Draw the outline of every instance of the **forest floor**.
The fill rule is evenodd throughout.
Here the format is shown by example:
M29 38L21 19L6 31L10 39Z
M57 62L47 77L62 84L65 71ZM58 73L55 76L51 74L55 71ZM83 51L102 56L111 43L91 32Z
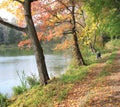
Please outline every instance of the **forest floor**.
M118 52L117 50L116 56L112 63L106 63L107 59L106 60L102 60L101 58L101 63L97 64L98 65L91 69L90 70L88 76L80 82L76 83L73 88L69 92L66 99L60 103L55 105L55 107L120 107L120 49Z

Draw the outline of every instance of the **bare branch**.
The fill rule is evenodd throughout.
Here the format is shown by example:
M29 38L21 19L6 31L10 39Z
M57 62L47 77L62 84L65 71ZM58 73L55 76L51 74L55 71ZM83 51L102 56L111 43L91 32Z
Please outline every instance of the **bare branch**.
M53 16L57 18L59 20L61 20L57 15L52 13L53 12L46 8L43 8Z
M63 5L63 7L64 5L66 9L70 11L71 14L72 12L67 5L60 0L56 0Z
M72 34L72 31L70 30L66 31L64 31L63 34L64 35Z
M73 13L77 15L83 15L80 13Z
M75 23L79 24L82 28L85 28L85 26L78 22Z
M0 22L1 24L11 28L15 29L19 31L25 32L26 33L27 28L26 27L24 28L11 24L8 22L4 22L6 21L2 20L2 18L0 18Z
M16 1L22 4L25 3L19 0L14 0L12 1Z

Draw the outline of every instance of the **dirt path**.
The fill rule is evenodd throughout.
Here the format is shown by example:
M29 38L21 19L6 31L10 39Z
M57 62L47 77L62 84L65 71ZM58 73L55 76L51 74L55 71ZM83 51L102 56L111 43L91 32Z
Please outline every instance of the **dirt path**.
M114 62L110 67L108 66L107 72L108 72L112 73L108 76L107 76L97 79L97 75L98 76L101 71L102 73L103 68L106 66L105 63L98 64L95 68L91 69L88 76L81 82L75 84L74 88L70 91L67 98L61 103L56 106L57 107L120 107L120 51L118 51Z
M109 69L108 67L108 72L111 72L111 75L110 76L106 76L104 79L104 81L100 84L99 85L100 81L98 84L96 88L96 90L94 90L94 94L92 98L86 103L88 104L83 107L120 107L120 50L119 52L118 50L117 55L114 62L110 68L112 69Z

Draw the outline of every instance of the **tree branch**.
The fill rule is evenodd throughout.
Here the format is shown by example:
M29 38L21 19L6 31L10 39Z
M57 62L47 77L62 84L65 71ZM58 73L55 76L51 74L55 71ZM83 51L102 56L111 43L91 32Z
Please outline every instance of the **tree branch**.
M43 8L53 16L57 18L59 21L60 19L57 15L52 13L53 12L46 8Z
M14 0L12 1L16 1L22 4L23 4L25 3L19 0ZM37 1L39 0L28 0L31 2Z
M64 31L63 34L64 35L72 34L72 31L70 30L66 31Z
M39 1L37 0L30 0L30 2Z
M75 23L79 24L82 28L84 28L86 27L81 24L82 23L77 22Z
M63 7L64 5L66 9L70 11L71 14L72 12L67 5L60 0L56 0L63 5Z
M19 0L14 0L12 1L16 1L22 4L25 3Z
M4 19L3 21L1 17L0 20L0 22L1 24L11 28L15 29L19 31L25 32L26 34L27 27L23 28L9 23L4 21Z

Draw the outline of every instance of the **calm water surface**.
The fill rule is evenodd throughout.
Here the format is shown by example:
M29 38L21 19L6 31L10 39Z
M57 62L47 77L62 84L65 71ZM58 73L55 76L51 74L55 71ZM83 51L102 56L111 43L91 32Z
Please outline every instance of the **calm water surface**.
M33 56L18 56L16 57L0 57L0 93L6 94L7 92L8 96L11 96L13 94L12 89L13 87L21 84L18 76L16 71L18 71L21 76L23 71L24 71L27 76L32 75L30 74L35 74L37 77L38 75L36 64L35 57ZM67 68L69 60L69 58L63 56L57 55L45 55L46 64L47 66L48 72L50 76L51 77L55 76L59 76L64 73Z

